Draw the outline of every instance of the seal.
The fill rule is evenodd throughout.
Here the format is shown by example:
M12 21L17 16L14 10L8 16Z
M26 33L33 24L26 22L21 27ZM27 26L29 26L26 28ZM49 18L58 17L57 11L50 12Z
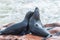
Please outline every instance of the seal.
M10 27L5 28L7 29L1 30L0 31L0 35L23 35L27 33L27 29L29 20L30 18L33 14L34 13L30 11L28 12L27 13L23 21L10 26Z
M34 11L34 13L30 19L29 22L30 32L34 35L45 37L50 37L51 36L49 32L44 28L43 29L43 25L41 23L40 19L39 10L37 6Z

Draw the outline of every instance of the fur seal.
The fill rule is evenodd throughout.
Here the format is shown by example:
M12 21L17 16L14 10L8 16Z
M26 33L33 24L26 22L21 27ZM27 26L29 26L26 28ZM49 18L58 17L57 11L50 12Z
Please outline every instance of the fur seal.
M49 35L51 34L46 30L45 31L45 27L44 29L42 24L41 26L40 16L39 18L40 14L39 16L39 10L37 6L34 11L34 13L30 19L29 23L30 31L33 35L35 35L45 37L49 37L53 35Z
M20 35L21 34L22 35L26 33L27 33L27 29L29 20L30 18L33 14L33 12L29 11L26 15L23 21L10 26L11 27L7 27L6 29L0 31L0 35Z

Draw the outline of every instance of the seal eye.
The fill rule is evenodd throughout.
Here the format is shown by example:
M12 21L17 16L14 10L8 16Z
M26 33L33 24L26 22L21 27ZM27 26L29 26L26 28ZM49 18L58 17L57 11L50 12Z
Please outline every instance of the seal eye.
M38 26L37 23L36 26Z

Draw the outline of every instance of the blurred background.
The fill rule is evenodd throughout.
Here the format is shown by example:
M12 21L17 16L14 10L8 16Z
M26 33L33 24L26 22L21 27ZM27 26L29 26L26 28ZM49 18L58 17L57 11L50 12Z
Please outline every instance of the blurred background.
M56 23L60 23L60 0L0 0L0 26L2 26L9 23L15 22L16 23L20 22L24 19L25 15L28 11L34 11L35 7L38 7L40 11L39 10L40 14L40 18L43 24L53 23L58 22Z

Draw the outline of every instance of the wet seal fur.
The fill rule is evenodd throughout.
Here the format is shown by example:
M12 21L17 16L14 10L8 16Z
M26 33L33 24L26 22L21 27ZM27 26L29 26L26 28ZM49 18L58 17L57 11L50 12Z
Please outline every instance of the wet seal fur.
M35 35L45 37L50 37L51 36L49 32L46 30L45 31L45 27L44 29L43 26L41 23L40 18L39 11L38 7L36 7L34 13L30 19L29 23L30 31L33 35Z
M22 35L27 34L28 29L27 31L27 29L30 17L33 15L33 12L29 11L26 15L23 21L10 26L10 27L5 28L7 29L1 30L0 31L0 35Z

